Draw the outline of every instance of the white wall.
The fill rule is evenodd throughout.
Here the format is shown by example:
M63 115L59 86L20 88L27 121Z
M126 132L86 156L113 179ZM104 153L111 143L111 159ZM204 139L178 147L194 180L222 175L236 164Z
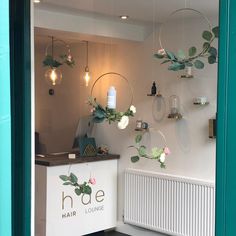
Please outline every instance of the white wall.
M190 177L214 182L215 176L215 141L208 138L208 119L215 116L216 108L217 65L206 65L203 71L194 70L195 79L178 79L181 73L168 71L166 65L160 66L160 62L152 57L158 46L156 35L151 35L142 43L135 43L127 41L116 45L92 44L90 51L90 68L93 73L93 81L101 74L105 72L114 71L122 74L128 78L134 90L134 99L133 103L137 108L137 113L126 130L121 131L116 128L116 124L110 125L106 123L96 125L95 132L97 144L107 144L110 148L110 152L120 154L121 158L119 162L118 219L122 221L123 207L123 175L124 169L130 167ZM43 53L41 48L36 48L36 128L41 134L41 141L48 144L48 151L62 151L70 149L72 143L77 121L80 116L89 113L89 108L85 105L85 101L89 94L90 88L85 88L82 79L82 72L84 65L84 45L79 44L72 47L72 51L79 64L73 69L64 68L65 78L62 85L55 89L56 95L51 97L47 94L48 87L42 79L43 71L40 65ZM134 127L137 118L141 118L149 123L151 127L161 130L165 135L172 154L166 158L167 169L160 169L159 164L155 161L143 159L137 164L130 163L130 156L134 154L133 150L128 149L129 145L133 144L135 134ZM184 118L179 121L167 119L167 113L162 121L156 122L152 114L157 112L152 105L154 98L145 96L150 90L152 81L156 81L166 101L168 111L168 97L174 94L179 95L181 102L181 110ZM186 43L199 39L199 48L201 44L202 25L197 20L189 22L192 29L191 35L185 35L180 33L174 34L165 41L175 49L179 38ZM159 134L152 130L146 137L145 143L148 147L157 146L162 147L164 144ZM209 97L210 105L203 107L195 106L191 103L194 97L203 95ZM122 94L122 101L128 105L130 96L124 86L118 85L118 94ZM106 89L99 87L102 96L106 96Z

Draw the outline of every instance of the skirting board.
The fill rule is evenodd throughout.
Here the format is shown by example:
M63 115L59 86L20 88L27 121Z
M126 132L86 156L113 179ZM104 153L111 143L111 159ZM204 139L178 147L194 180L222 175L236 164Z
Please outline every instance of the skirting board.
M127 234L131 236L162 236L166 236L168 235L156 232L139 227L127 224L125 224L121 221L118 221L117 224L116 231L121 232L119 233Z

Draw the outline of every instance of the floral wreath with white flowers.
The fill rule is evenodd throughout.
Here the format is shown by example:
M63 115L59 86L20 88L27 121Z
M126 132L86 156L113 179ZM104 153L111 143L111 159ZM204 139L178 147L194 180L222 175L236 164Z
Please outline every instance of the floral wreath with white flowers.
M88 102L89 105L92 106L91 112L93 117L93 121L96 123L101 123L105 120L109 122L110 125L113 122L118 122L117 126L118 126L119 129L124 129L128 126L129 122L129 117L133 117L136 112L136 110L135 106L131 105L127 110L128 111L122 112L116 111L115 109L111 109L107 107L104 107L98 103L97 103L95 98L91 97L89 97Z
M151 149L151 152L148 152L148 150L146 146L142 144L141 143L143 137L143 133L140 133L136 135L135 140L135 145L128 146L130 147L128 148L133 148L137 151L137 155L132 156L131 158L131 162L135 163L139 161L141 159L139 158L144 158L149 159L156 160L160 163L160 167L162 168L166 168L165 159L166 161L166 156L170 155L171 153L170 149L168 148L166 144L166 140L164 134L160 131L158 129L158 134L159 132L165 142L165 147L162 148L154 147Z

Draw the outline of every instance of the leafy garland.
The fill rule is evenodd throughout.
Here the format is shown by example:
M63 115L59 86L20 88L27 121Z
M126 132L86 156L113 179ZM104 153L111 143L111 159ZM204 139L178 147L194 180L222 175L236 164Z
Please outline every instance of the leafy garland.
M155 54L154 55L155 58L160 59L166 59L160 64L170 63L169 67L168 65L168 70L177 71L185 69L187 67L193 67L193 66L197 69L203 69L204 67L204 62L198 58L208 58L208 62L209 64L213 64L217 62L217 50L216 48L212 46L213 41L219 36L219 27L217 26L210 31L205 30L202 34L202 39L206 40L203 44L203 48L201 52L197 53L197 48L194 46L190 47L188 51L188 56L190 57L186 57L185 54L183 50L178 50L177 55L165 49L161 49Z
M96 123L101 123L105 120L109 122L109 125L110 123L118 121L118 127L121 129L125 129L129 122L129 118L127 117L133 117L136 112L136 108L132 105L127 111L123 112L116 111L115 109L110 109L107 107L104 108L104 107L95 101L97 100L92 97L89 97L88 102L89 105L92 106L92 110L91 110L93 118L93 121Z
M92 192L92 188L88 185L90 184L94 185L96 182L97 181L93 178L90 178L89 181L86 182L86 180L83 184L79 184L78 182L78 178L75 174L71 173L70 174L69 176L65 175L60 175L59 178L63 181L64 181L63 185L69 185L75 187L74 191L79 197L82 194L86 194L90 195Z
M65 55L60 55L60 59L62 60L59 61L54 59L52 55L46 55L43 61L43 65L46 67L55 68L57 68L63 65L64 64L69 65L67 66L73 67L75 64L75 62L72 56L70 55L63 54Z
M151 150L151 154L149 154L146 146L141 144L141 141L143 137L143 134L141 133L139 134L137 134L135 138L135 144L137 145L133 145L129 146L129 148L133 148L137 151L137 155L131 157L131 162L135 163L139 161L141 157L149 159L156 160L160 163L160 167L162 168L166 168L165 161L165 157L171 153L168 147L161 148L155 147L154 146Z

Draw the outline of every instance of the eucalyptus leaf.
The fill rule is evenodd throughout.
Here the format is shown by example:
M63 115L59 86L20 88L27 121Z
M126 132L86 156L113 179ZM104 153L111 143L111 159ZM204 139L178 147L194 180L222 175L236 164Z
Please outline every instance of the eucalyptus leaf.
M203 62L199 60L195 60L194 62L194 66L198 69L203 69L204 67L204 63Z
M93 117L93 122L96 123L102 123L105 119L105 117L101 118L95 117Z
M60 175L59 178L64 181L68 181L69 180L68 176L64 175Z
M181 49L179 50L178 50L177 55L181 60L182 58L182 60L186 58L184 51Z
M213 55L212 55L208 57L208 62L209 64L213 64L216 63L216 57Z
M70 179L72 183L77 183L78 179L76 175L72 173L70 175Z
M132 164L133 163L138 162L140 158L138 157L140 156L132 156L131 159Z
M76 194L76 195L80 196L82 192L80 188L75 188L75 190L74 190Z
M194 66L192 65L194 64L190 62L186 62L185 65L185 66L190 67Z
M181 70L185 68L185 65L181 63L177 62L173 63L172 64L168 66L168 70L176 71Z
M92 192L92 190L90 186L86 185L83 187L83 193L90 195Z
M140 156L142 157L146 156L147 152L147 148L146 147L142 145L142 146L139 147L138 151Z
M141 142L142 138L142 136L143 135L139 134L135 137L135 140L136 144Z
M197 50L196 47L192 46L194 47L189 48L189 56L192 57L195 55L196 55Z
M154 57L158 59L163 59L164 57L165 56L157 53L153 55L155 56Z
M166 52L167 56L171 61L175 61L176 59L176 55L175 57L174 53L167 51Z
M219 36L219 27L217 26L213 28L212 31L217 39Z
M205 40L210 41L211 40L213 36L211 32L209 31L204 31L202 34L202 36Z
M162 149L157 149L159 148L156 147L152 148L151 153L151 154L153 157L154 158L158 158L160 156L163 151Z
M63 185L74 185L70 182L64 182Z
M210 43L208 42L204 42L203 46L203 50L207 50L207 52L210 47Z
M217 49L214 47L210 47L208 51L211 55L216 57L217 55Z

